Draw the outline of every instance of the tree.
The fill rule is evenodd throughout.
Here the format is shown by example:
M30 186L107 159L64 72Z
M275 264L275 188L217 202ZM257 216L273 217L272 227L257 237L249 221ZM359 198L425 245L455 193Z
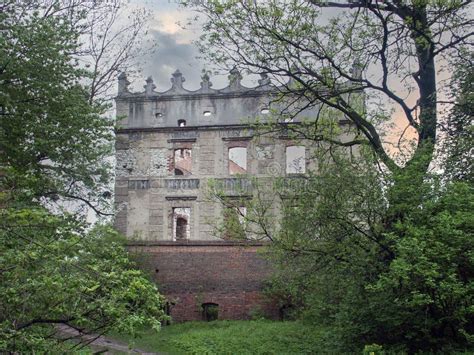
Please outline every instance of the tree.
M380 344L387 350L412 353L444 349L448 352L472 347L474 317L472 313L474 263L472 257L472 186L461 181L443 186L434 182L438 179L435 175L423 185L423 203L387 232L382 222L388 210L383 186L387 183L380 171L374 168L374 157L365 153L359 158L348 159L343 152L333 152L334 161L320 164L318 172L308 173L303 185L285 189L276 182L272 192L281 195L282 215L277 229L268 229L266 223L261 230L270 231L271 244L267 254L276 269L267 292L269 296L277 298L282 309L292 310L294 315L320 326L328 326L328 331L324 341L325 348L340 352L358 352L367 344ZM250 221L257 220L250 215Z
M263 2L237 1L200 3L194 6L205 16L204 32L200 44L202 52L216 64L271 76L279 93L274 99L275 115L268 125L256 124L262 131L280 129L293 132L293 139L312 140L317 151L323 145L332 158L315 154L320 170L308 176L309 189L297 189L281 199L284 210L280 228L269 235L273 257L280 272L274 283L279 294L284 295L311 320L330 324L333 345L341 350L359 351L363 345L377 342L399 351L431 351L443 347L447 351L472 345L472 312L468 305L472 300L472 254L461 245L469 245L472 215L463 205L472 195L472 190L462 184L439 186L437 177L428 173L439 138L437 133L439 96L442 89L437 73L471 50L473 34L472 6L470 1L360 1L338 2L326 1L270 0ZM410 130L416 136L407 159L399 162L384 142L384 125L394 113L405 122L406 127L398 138L399 143ZM298 114L308 107L322 107L319 117L309 117L300 124L286 124L282 118ZM351 121L354 128L351 141L341 141L333 129L342 117ZM359 146L362 154L354 160L344 158L344 148ZM463 151L471 151L468 142ZM358 100L362 96L366 101L365 105ZM286 208L285 201L294 201Z
M109 100L115 95L115 91L111 89L120 73L125 71L132 73L139 70L139 65L155 46L146 36L149 16L150 12L143 8L129 6L129 2L121 0L95 1L71 0L45 0L39 1L16 2L16 12L10 14L19 20L33 12L44 18L62 16L68 19L71 29L79 36L78 45L70 50L69 54L79 61L82 68L87 68L89 72L88 77L81 79L86 81L90 94L90 100ZM2 9L10 7L13 1L3 1Z
M91 229L81 214L71 214L63 207L51 204L60 199L80 200L100 213L100 202L109 188L109 167L103 159L111 150L113 121L102 116L106 107L102 100L93 100L87 81L95 76L82 68L73 55L79 51L81 34L76 26L86 13L73 11L81 2L70 2L67 8L60 7L66 3L56 1L43 8L35 2L2 2L0 16L0 175L0 350L8 352L65 351L65 347L74 346L58 334L57 324L69 325L83 332L103 333L112 329L129 332L145 324L157 329L164 318L163 301L155 286L138 271L134 270L120 239L110 227L99 225Z
M443 162L443 167L448 178L452 180L468 181L473 182L474 178L474 174L472 162L472 158L474 146L474 132L472 119L474 111L474 88L473 53L467 52L457 64L450 88L450 96L454 103L448 113L447 124L441 128L441 132L447 135L442 148L445 155Z
M397 205L416 206L420 199L418 189L432 159L436 141L437 111L437 97L436 64L446 60L462 46L471 44L473 19L469 15L470 1L415 1L411 2L391 1L358 1L342 2L320 1L273 1L257 2L246 1L208 2L196 6L206 17L201 47L206 56L215 63L226 66L234 66L250 72L271 75L280 85L281 95L294 99L301 98L303 103L292 110L293 115L304 107L322 104L336 109L354 124L358 133L354 144L363 139L392 173L395 182L391 196L392 219L396 220L403 212ZM396 108L408 127L416 133L417 142L412 155L403 166L398 165L383 144L383 134L378 125L389 118L391 108ZM397 191L397 181L403 182L406 176L414 177L412 170L420 171L419 177L409 183L414 187L407 195ZM369 101L367 111L352 103L349 98L363 90ZM412 105L406 98L408 91L417 101ZM328 18L322 15L335 8ZM351 142L338 142L347 146Z

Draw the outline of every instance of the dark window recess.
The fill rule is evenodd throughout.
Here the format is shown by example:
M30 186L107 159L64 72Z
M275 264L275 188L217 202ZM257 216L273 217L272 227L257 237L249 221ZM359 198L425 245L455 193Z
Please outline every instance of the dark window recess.
M295 320L295 307L291 304L285 304L279 308L279 314L280 320L284 321L287 320Z
M182 119L181 119L179 120L178 121L178 127L185 127L186 125L186 120Z
M218 304L212 303L203 303L202 306L202 312L203 320L208 321L213 321L218 319Z
M167 316L171 317L171 311L172 307L176 304L173 302L167 301L164 306L164 311ZM165 321L163 325L169 325L171 324L170 319L169 319Z
M178 217L176 223L176 240L185 240L187 235L187 220L183 218Z
M174 241L183 240L188 240L190 237L190 225L191 207L177 207L173 209L173 228L172 232L173 234L172 238Z
M174 175L184 175L183 171L179 169L175 168L174 173Z

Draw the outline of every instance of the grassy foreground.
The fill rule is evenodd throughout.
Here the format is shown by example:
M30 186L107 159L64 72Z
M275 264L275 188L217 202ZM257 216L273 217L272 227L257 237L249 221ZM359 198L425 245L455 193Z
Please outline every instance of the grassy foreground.
M163 327L159 333L148 331L143 332L141 337L137 339L125 339L120 335L120 340L128 340L132 346L145 350L156 352L162 352L170 354L293 354L305 354L323 352L319 340L322 334L323 330L305 325L300 322L280 322L261 320L257 321L225 321L203 322L190 322Z

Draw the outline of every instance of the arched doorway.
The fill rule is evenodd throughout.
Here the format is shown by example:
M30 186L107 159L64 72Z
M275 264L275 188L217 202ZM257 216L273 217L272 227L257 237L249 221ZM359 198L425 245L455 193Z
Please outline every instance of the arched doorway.
M218 304L214 303L203 303L201 307L202 307L203 314L202 312L203 320L208 321L213 321L218 319Z

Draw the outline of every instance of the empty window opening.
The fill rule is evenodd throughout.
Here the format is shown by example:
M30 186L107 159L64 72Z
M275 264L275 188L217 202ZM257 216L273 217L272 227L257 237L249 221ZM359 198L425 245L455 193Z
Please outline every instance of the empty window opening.
M242 206L236 208L236 212L238 213L238 219L240 224L243 225L245 223L245 219L247 214L247 210L246 207Z
M224 239L246 239L246 219L247 211L246 207L240 206L238 207L226 207L224 210Z
M177 208L173 208L173 240L177 241L182 240L186 240L190 238L190 217L191 209L187 207L181 207Z
M208 117L210 117L212 115L211 111L204 111L203 114L203 116Z
M301 174L305 173L305 146L288 146L286 149L286 174Z
M180 149L176 149L174 152L174 174L177 175L191 175L192 167L192 150L187 148L182 148Z
M183 240L187 239L186 236L187 224L188 226L187 220L184 218L178 217L176 223L176 240Z
M213 321L218 319L218 304L212 303L204 303L200 306L202 307L202 312L203 320L208 321Z
M186 120L182 119L181 119L179 120L178 121L178 127L185 127L186 125Z
M261 114L265 114L263 115L269 114L270 111L268 107L265 107L261 109Z
M230 148L228 152L229 166L229 175L245 174L247 171L247 148L241 147L237 147L233 148Z
M155 114L155 117L158 118L162 118L164 116L163 113L159 112Z

